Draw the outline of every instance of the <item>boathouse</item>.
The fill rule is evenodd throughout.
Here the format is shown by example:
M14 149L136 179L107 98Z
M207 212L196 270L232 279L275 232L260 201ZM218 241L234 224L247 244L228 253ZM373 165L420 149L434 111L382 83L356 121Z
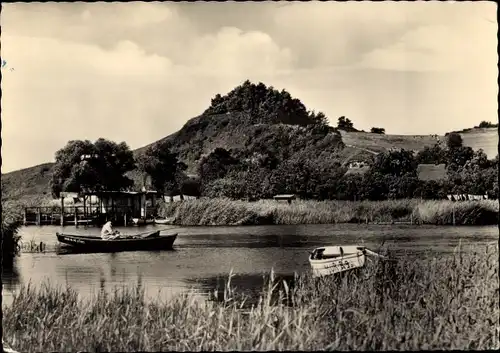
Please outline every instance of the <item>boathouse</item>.
M43 207L27 207L24 211L24 225L33 224L39 225L46 224L58 224L62 225L69 224L102 224L110 219L117 224L129 224L133 218L144 220L154 218L156 214L157 191L143 190L141 191L106 191L73 193L61 192L59 206Z
M92 196L95 196L99 203L94 207L90 206L89 210L104 217L107 221L111 219L121 222L122 218L125 224L129 222L132 218L149 219L155 217L156 207L156 200L157 192L150 190L144 190L140 191L105 191L81 193L80 195L83 199L84 210L86 207L87 199L91 200Z

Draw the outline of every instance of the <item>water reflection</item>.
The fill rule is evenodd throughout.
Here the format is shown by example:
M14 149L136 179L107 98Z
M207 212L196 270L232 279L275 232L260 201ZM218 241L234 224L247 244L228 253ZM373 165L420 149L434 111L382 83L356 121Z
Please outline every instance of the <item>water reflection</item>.
M228 299L224 296L229 294L229 287L232 294L232 299L245 299L243 308L246 308L257 305L260 297L266 297L264 295L269 287L271 278L271 274L236 274L223 276L223 275L212 276L199 279L189 279L186 281L194 287L198 287L203 292L208 294L207 299L221 303ZM275 303L279 298L280 291L284 293L285 281L289 291L293 290L296 278L296 274L276 274L274 273L272 277L274 279L273 284L274 288L273 295L271 299L271 303Z
M308 254L313 248L330 244L360 244L376 250L382 244L396 256L439 256L452 252L459 242L473 244L478 247L498 240L498 227L474 227L392 226L352 225L317 225L230 227L163 227L179 233L173 251L147 251L112 253L96 253L60 252L57 247L56 231L61 231L60 226L22 227L19 233L24 241L42 241L48 244L46 253L22 253L10 271L6 271L4 292L7 296L21 284L30 281L35 284L49 278L55 285L70 285L84 297L90 295L101 287L110 292L116 287L130 286L142 281L146 297L168 299L171 295L187 291L193 287L198 291L217 293L219 299L223 297L223 292L229 272L233 270L232 284L240 294L248 293L255 299L265 283L265 279L273 268L277 277L291 281L294 274L309 271ZM69 233L99 236L98 228L67 226L62 231ZM153 225L138 230L133 228L119 229L125 234L152 229Z
M2 258L2 285L6 290L11 291L15 289L20 283L20 275L18 267L16 262L16 258Z

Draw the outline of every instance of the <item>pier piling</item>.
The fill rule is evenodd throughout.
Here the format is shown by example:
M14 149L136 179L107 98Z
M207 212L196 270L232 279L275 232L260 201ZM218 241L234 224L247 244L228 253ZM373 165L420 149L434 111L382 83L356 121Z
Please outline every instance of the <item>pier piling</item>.
M36 219L36 225L40 226L41 224L41 208L39 207L37 208Z

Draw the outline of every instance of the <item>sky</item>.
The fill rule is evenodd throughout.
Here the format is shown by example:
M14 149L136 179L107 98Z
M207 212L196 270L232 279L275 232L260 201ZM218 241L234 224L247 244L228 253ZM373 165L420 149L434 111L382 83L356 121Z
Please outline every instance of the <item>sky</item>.
M439 134L476 125L483 120L497 122L497 39L496 4L492 2L310 2L290 3L271 2L225 3L196 2L192 3L155 2L113 3L3 3L0 19L1 28L2 83L2 173L54 161L54 154L70 140L107 138L117 142L125 141L134 150L177 131L191 118L203 113L216 93L225 94L246 80L286 90L312 110L325 112L334 127L339 116L345 116L353 121L355 127L368 131L373 126L384 127L389 134Z

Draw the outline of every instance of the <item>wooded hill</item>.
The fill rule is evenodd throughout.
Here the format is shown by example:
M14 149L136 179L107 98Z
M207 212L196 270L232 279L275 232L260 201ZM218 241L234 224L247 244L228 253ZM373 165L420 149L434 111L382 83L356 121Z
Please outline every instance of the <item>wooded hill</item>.
M307 110L300 100L292 97L286 90L277 90L262 83L256 84L247 81L225 95L216 95L207 110L197 117L191 119L178 131L158 141L133 151L135 156L142 154L149 146L166 140L170 142L172 151L179 153L179 157L188 167L187 174L197 174L200 159L217 148L227 149L236 160L253 161L262 167L272 169L279 163L286 161L309 161L319 168L341 172L345 172L344 168L352 161L368 161L377 153L396 148L420 151L435 144L437 136L411 136L378 134L357 131L349 120L344 117L339 118L339 129L329 126L327 117L322 113ZM2 175L2 200L16 200L33 203L39 202L40 198L51 198L49 184L53 163L47 163L41 165L16 171ZM131 171L130 175L139 187L142 182L142 176L136 171ZM483 133L489 141L493 135L498 139L498 135L487 130ZM340 126L340 122L348 120L348 127ZM464 136L464 141L467 146L467 140Z

